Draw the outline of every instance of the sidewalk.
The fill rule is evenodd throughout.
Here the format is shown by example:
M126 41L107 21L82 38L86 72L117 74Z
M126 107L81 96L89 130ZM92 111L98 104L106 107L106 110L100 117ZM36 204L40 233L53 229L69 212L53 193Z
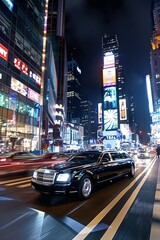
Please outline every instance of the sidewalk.
M160 159L158 160L159 162L158 172L157 183L155 195L155 200L153 209L152 224L151 229L150 240L159 240L160 238Z

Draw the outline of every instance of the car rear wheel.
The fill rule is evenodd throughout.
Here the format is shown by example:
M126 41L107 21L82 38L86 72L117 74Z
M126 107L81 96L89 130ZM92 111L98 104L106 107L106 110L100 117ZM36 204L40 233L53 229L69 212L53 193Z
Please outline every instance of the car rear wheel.
M131 165L129 175L128 173L129 177L133 177L135 174L135 169L134 165Z
M84 175L81 180L79 185L78 192L79 197L83 199L86 199L90 197L92 190L92 181L90 176L88 175Z

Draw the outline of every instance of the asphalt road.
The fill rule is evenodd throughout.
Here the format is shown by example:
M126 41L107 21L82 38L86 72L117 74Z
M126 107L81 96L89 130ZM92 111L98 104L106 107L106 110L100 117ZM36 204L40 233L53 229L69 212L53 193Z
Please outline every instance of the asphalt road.
M83 239L88 240L141 240L160 240L160 209L155 208L155 195L157 188L158 170L160 176L159 164L159 160L152 159L136 160L136 174L134 178L124 177L120 179L101 186L95 189L92 195L89 199L84 201L80 200L75 196L63 197L58 196L54 197L41 197L39 193L35 192L31 189L30 182L31 176L27 175L22 175L4 176L0 178L0 240L7 240L79 240ZM157 215L159 210L159 215Z

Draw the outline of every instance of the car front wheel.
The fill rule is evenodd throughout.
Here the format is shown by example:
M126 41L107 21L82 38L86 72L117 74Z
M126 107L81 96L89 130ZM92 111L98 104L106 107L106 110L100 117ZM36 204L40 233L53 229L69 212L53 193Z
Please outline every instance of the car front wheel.
M81 180L79 185L78 192L79 197L83 199L86 199L90 197L92 190L92 181L90 176L88 175L84 175Z
M129 175L129 177L133 177L135 174L135 169L134 165L131 165Z

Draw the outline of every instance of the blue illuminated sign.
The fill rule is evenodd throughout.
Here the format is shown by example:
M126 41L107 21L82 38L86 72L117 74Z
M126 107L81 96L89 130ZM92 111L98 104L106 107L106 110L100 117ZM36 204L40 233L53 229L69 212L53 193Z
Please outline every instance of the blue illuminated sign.
M13 9L13 5L14 7L13 2L13 0L2 0L6 6L7 6L10 11L14 10Z

